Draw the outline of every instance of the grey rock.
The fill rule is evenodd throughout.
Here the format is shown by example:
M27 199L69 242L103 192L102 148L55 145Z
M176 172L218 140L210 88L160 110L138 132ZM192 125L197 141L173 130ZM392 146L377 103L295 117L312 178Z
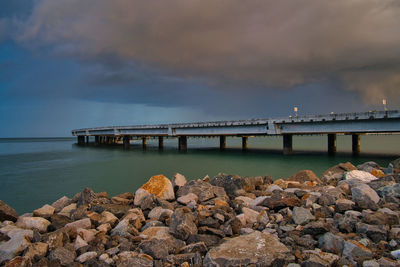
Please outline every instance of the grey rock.
M308 223L310 221L314 220L315 218L308 209L306 209L302 207L294 207L293 210L292 218L295 223L296 224L300 224L300 225Z
M198 196L198 201L201 202L206 201L215 197L213 186L210 183L199 180L192 180L187 183L183 186L179 188L177 192L177 196L178 198L186 195L190 193L192 193Z
M388 197L395 198L400 198L400 184L396 183L397 184L389 185L385 186L378 189L377 190L378 195L384 198Z
M337 254L341 254L344 244L344 239L339 236L335 235L330 232L327 232L318 239L318 247L322 250L326 252Z
M93 191L93 190L87 187L83 189L83 191L78 194L77 201L77 207L90 204L91 202L97 198L96 194Z
M376 162L370 161L359 165L357 165L357 169L363 171L370 172L374 169L380 169L379 163L378 165Z
M378 195L372 188L365 184L359 184L351 188L352 194L352 199L358 206L359 207L363 209L371 209L375 210L378 208L377 203L378 203L380 199Z
M357 168L349 162L345 162L347 163L341 163L330 168L323 173L321 177L321 180L327 184L330 185L336 186L338 182L339 181L343 179L344 173L345 172L353 170L356 170Z
M365 260L369 260L373 258L373 254L371 250L367 248L363 245L356 241L351 240L349 241L345 241L343 251L342 253L343 257L346 257L361 265Z
M197 234L197 227L195 223L194 222L195 219L192 214L188 213L185 213L184 209L179 208L174 211L171 217L169 228L169 232L174 236L179 239L184 240L186 240L190 235Z
M348 210L350 210L354 209L355 205L355 202L352 201L347 199L338 199L335 204L335 211L338 212L342 213Z
M358 223L357 226L357 233L360 234L366 234L373 242L377 243L382 240L385 241L387 240L387 232L384 225L371 225L362 223Z
M63 196L63 197L54 202L51 206L53 206L55 209L55 213L56 213L60 212L63 208L73 203L72 199L69 198L65 196Z
M365 267L380 267L380 265L377 261L373 260L366 260L368 261L364 261L362 266Z

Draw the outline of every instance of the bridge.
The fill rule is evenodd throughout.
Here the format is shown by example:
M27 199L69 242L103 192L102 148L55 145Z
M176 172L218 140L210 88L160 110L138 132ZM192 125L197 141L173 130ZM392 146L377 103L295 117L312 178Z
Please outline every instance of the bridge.
M187 151L187 141L189 137L220 137L220 150L226 149L226 137L238 137L242 138L242 150L248 149L248 138L254 136L283 136L283 154L291 154L293 150L293 135L321 135L326 134L328 139L328 153L336 153L336 134L345 134L352 135L352 151L356 154L360 153L360 135L372 133L393 133L400 132L400 110L391 110L389 111L374 111L359 113L346 113L322 115L300 116L291 116L284 118L257 119L226 121L183 123L149 125L115 126L77 129L72 131L72 135L77 137L79 146L89 143L90 136L94 136L94 141L96 145L105 144L122 144L125 149L129 148L131 139L141 139L144 149L148 138L158 138L159 149L162 149L164 145L164 138L177 138L179 150Z

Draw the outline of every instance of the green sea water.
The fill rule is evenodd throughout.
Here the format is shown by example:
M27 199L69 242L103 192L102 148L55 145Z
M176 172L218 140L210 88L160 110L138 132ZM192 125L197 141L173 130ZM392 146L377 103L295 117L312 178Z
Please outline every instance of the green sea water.
M165 139L165 148L162 152L157 149L158 140L148 140L147 150L143 150L140 141L132 142L131 150L123 150L121 146L76 146L76 139L68 138L13 139L0 139L0 199L7 203L21 213L29 212L47 203L51 203L64 195L71 197L85 187L91 187L95 192L106 191L111 196L128 191L134 192L153 175L163 174L170 178L178 171L188 179L202 178L207 175L211 177L220 172L245 176L270 175L275 179L287 177L300 170L305 169L313 170L317 175L321 175L324 170L338 163L349 161L356 165L371 160L385 167L390 161L400 157L400 135L362 135L361 140L362 153L358 156L351 155L351 136L337 136L338 152L335 156L328 156L327 151L327 136L295 136L293 142L294 154L287 156L282 155L282 137L261 137L249 138L249 151L241 152L241 138L227 138L227 150L219 151L219 139L215 138L206 139L188 138L188 152L177 151L177 139Z

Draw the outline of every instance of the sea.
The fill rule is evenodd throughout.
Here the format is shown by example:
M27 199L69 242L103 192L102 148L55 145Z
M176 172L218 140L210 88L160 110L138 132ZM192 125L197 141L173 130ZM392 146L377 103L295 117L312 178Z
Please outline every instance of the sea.
M219 138L189 138L187 152L178 151L178 139L165 139L163 151L158 151L158 139L148 140L146 150L142 148L141 140L132 141L130 150L124 150L121 145L113 146L109 145L97 146L90 144L86 146L78 146L75 138L0 138L0 199L12 207L20 214L30 212L46 204L50 204L63 196L72 197L86 187L90 187L96 192L105 191L111 196L126 192L134 192L152 176L162 174L171 179L175 173L182 173L188 180L204 178L207 174L211 178L219 173L235 174L243 176L260 176L269 175L276 179L288 177L300 170L309 169L320 175L327 169L341 162L349 161L355 165L370 161L374 161L384 167L394 160L400 157L400 135L361 135L361 154L356 156L351 154L351 135L337 135L337 153L333 156L327 154L327 136L293 136L293 155L282 155L282 137L257 137L249 138L249 151L241 151L241 137L227 137L227 150L219 151Z

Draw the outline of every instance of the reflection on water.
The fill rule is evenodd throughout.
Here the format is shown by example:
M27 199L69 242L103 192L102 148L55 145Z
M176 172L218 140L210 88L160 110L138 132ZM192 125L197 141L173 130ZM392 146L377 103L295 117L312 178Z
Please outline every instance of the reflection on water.
M70 197L87 186L97 191L106 191L111 195L129 191L133 192L152 175L161 174L171 177L177 172L184 174L188 179L202 178L206 175L213 176L220 172L250 176L270 174L275 179L289 176L300 169L311 169L319 175L326 169L340 162L352 161L353 165L372 160L384 166L399 156L400 136L396 135L374 136L361 136L361 156L354 157L351 153L351 136L337 136L338 152L335 156L328 156L326 152L327 143L326 136L308 136L294 137L294 154L289 156L282 155L282 141L281 137L249 138L249 151L241 152L241 138L227 138L227 150L219 151L219 139L188 139L189 150L185 152L177 151L177 139L165 139L163 152L157 150L158 140L149 140L147 149L143 152L140 140L132 143L132 149L125 151L119 146L81 147L75 145L75 139L66 138L60 139L0 139L0 198L20 212L27 212L39 207L46 203L51 203L65 194Z

